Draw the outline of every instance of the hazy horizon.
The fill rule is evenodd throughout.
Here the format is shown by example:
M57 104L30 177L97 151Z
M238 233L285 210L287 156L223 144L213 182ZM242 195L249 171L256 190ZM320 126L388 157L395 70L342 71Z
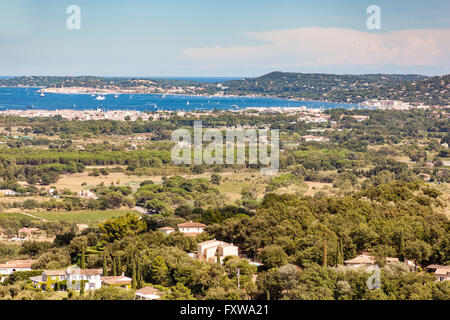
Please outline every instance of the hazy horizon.
M249 75L234 76L218 75L203 76L199 75L176 75L172 76L156 75L143 76L129 75L105 75L83 74L76 75L66 74L59 74L55 75L49 74L33 74L11 75L0 75L0 78L29 77L86 77L109 78L122 78L126 79L130 78L143 79L161 79L174 80L197 79L216 79L220 78L234 80L238 80L261 77L276 72L303 74L326 74L343 76L347 75L352 76L379 75L390 75L413 76L436 77L448 75L449 73L438 74L430 75L414 73L338 73L316 72L302 72L280 71L271 71L263 74L249 76Z

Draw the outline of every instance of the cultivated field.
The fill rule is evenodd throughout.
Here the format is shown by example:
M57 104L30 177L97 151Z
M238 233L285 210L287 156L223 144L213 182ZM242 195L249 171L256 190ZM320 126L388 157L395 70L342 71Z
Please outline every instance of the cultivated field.
M97 226L101 222L111 218L116 217L122 216L128 213L131 213L136 215L140 215L140 213L134 210L87 210L83 211L56 212L54 211L46 212L33 212L29 214L21 213L0 213L0 218L31 219L29 220L40 219L46 221L63 221L70 222L87 224L91 226Z

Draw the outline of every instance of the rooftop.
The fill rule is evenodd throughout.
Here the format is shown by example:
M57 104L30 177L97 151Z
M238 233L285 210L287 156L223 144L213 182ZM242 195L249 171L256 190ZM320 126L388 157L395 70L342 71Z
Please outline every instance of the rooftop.
M202 228L206 227L206 225L201 223L195 222L190 221L190 222L179 224L178 225L179 229L181 227L204 227Z
M0 268L31 268L31 265L37 261L38 260L10 260L12 261L8 261L4 264L0 264Z
M136 291L136 294L147 295L155 294L159 294L159 290L153 287L149 286L142 288Z
M45 270L44 273L48 276L55 276L66 275L66 270Z
M131 278L124 276L105 276L100 279L105 283L109 285L127 285L131 284L132 280Z

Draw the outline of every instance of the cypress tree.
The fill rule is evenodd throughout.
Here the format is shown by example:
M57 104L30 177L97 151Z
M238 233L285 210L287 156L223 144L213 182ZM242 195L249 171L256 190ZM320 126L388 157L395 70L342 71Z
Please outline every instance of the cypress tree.
M112 259L112 274L113 276L117 276L116 260L116 259L114 256Z
M106 255L103 255L103 276L108 276L108 272L107 265Z
M85 285L84 280L81 280L80 289L80 295L84 296L85 290Z
M85 256L85 250L84 247L81 253L81 269L85 269L86 267L85 262L86 264L85 259L86 261Z
M218 248L217 251L217 255L216 253L217 259L217 264L222 265L221 261L220 252Z
M336 266L343 264L343 254L341 242L341 238L338 238L336 252Z
M137 288L140 289L143 287L143 283L142 272L139 262L139 260L137 260Z
M323 240L323 266L326 267L327 265L327 243L325 237Z
M117 265L116 263L117 271L117 275L121 275L122 273L122 268L121 261L120 257L117 257Z
M137 282L136 277L137 279L136 272L136 264L133 258L132 265L132 279L131 286L133 290L136 290L137 284Z

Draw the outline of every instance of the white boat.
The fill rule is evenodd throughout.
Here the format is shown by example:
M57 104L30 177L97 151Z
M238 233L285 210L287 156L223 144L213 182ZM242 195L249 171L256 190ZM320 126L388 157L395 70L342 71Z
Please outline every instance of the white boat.
M114 94L116 95L113 97L117 99L119 97L118 94Z
M97 100L101 101L107 99L105 97L100 95L101 96L97 96L96 99Z
M188 100L186 104L188 107L190 104L190 102Z
M40 97L45 97L45 96L44 92L41 92Z

